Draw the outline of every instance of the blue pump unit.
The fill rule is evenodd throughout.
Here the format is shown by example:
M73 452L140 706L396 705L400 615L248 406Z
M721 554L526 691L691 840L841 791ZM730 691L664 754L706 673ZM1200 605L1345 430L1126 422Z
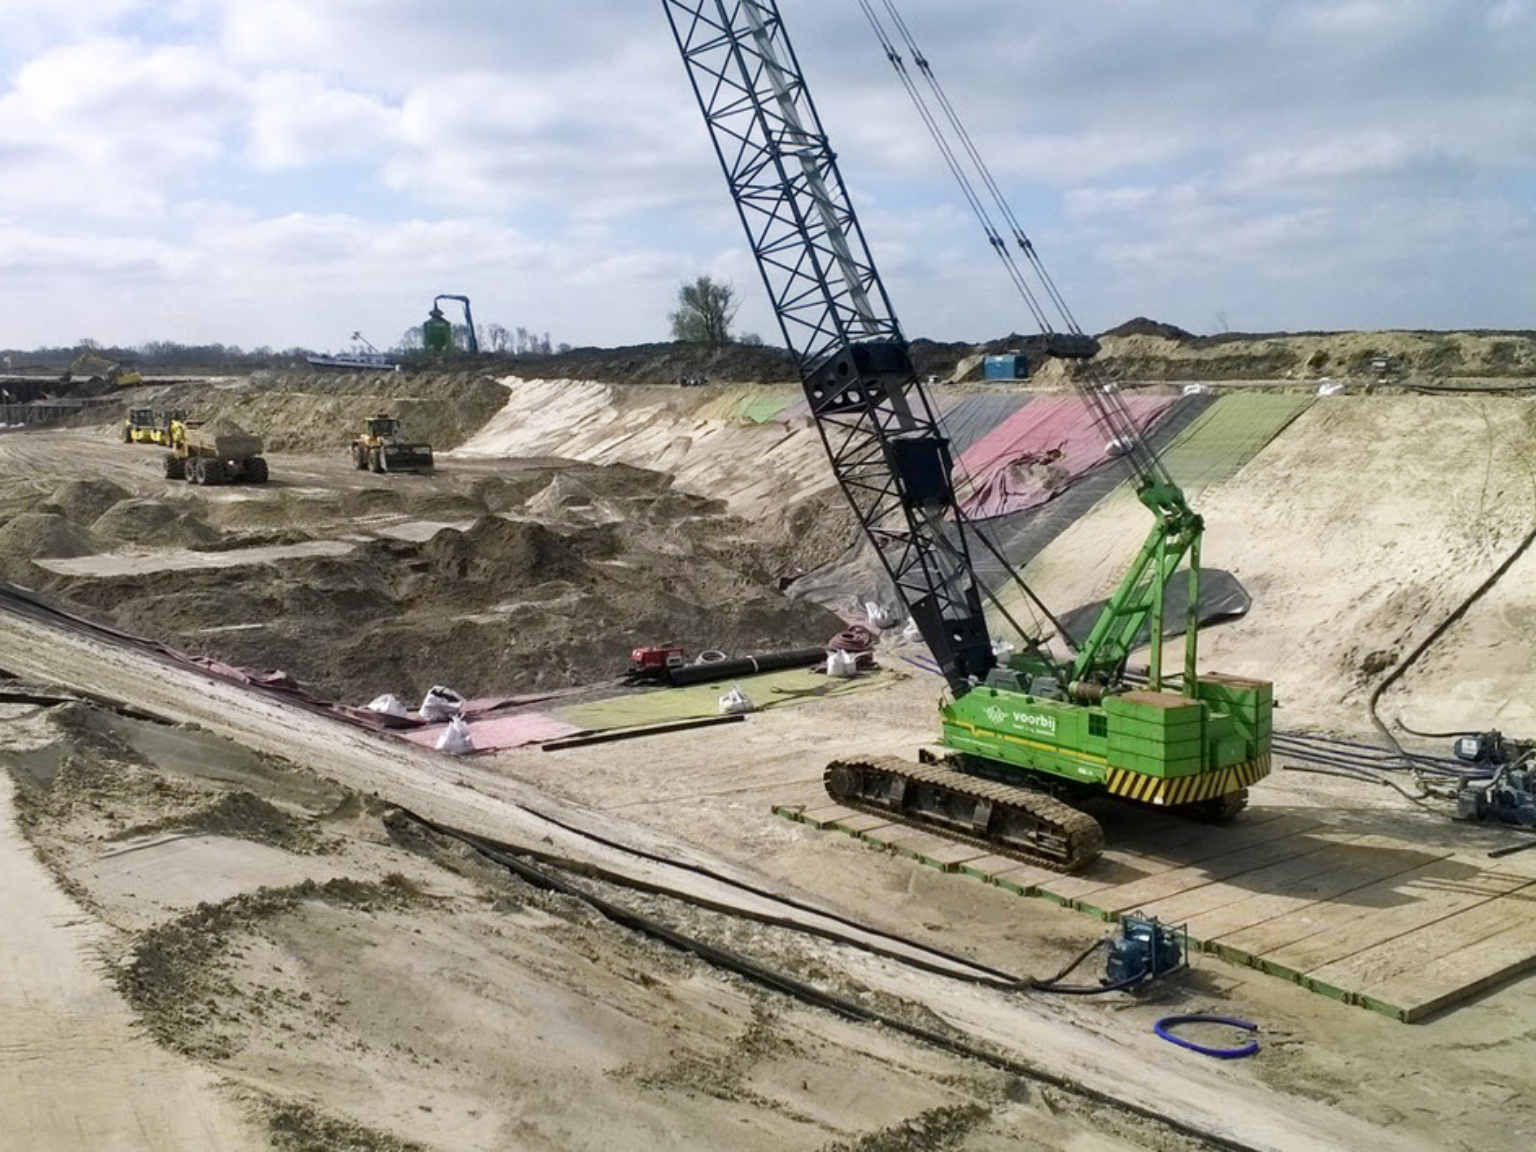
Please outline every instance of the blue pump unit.
M1181 966L1187 947L1187 930L1162 923L1154 917L1130 914L1121 920L1119 937L1110 940L1106 970L1106 983L1111 986L1128 986L1162 976Z

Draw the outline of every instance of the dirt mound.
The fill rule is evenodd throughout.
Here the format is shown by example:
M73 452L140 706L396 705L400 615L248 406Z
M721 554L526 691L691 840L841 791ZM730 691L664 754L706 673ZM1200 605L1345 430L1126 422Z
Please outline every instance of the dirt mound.
M16 516L0 528L0 561L9 566L19 562L25 567L25 561L44 558L72 558L93 555L102 551L102 544L90 530L81 527L62 515L52 514L25 513Z
M537 522L510 520L486 515L466 531L446 529L435 534L421 547L421 556L436 579L530 587L562 579L579 579L586 566L563 537Z
M107 480L74 480L63 485L53 492L48 502L57 508L61 514L77 524L90 525L115 504L130 498L131 494L119 485Z
M187 814L129 828L113 839L124 840L172 830L243 839L294 852L313 852L320 842L313 824L299 819L250 792L241 790L224 796L207 806Z
M817 606L789 600L776 589L784 545L725 512L720 502L673 490L670 477L628 467L544 466L473 491L501 505L520 499L532 488L586 494L536 517L523 508L512 518L487 513L474 495L457 494L458 507L479 506L468 529L443 529L424 540L375 538L344 554L221 570L155 572L128 577L58 579L52 591L111 616L121 627L239 665L283 669L329 696L363 701L387 691L415 699L434 683L447 683L473 696L601 682L617 674L629 650L642 643L676 642L698 651L714 648L745 654L822 642L841 628L840 620ZM417 499L400 489L377 495L357 493L327 505L328 512L397 515Z
M1101 334L1102 337L1150 336L1177 342L1195 339L1194 334L1174 325L1152 320L1143 316L1138 316Z
M785 349L764 345L731 344L719 347L684 343L660 343L607 349L582 348L546 357L511 357L506 361L509 373L530 379L579 379L615 384L676 384L688 378L747 383L778 383L796 378L793 360Z
M182 512L174 505L154 500L123 500L106 511L91 526L93 533L105 539L163 547L178 546L185 547L209 545L219 541L220 533L190 512Z
M1114 377L1147 381L1238 380L1292 380L1311 383L1323 378L1376 383L1384 374L1388 380L1430 382L1458 379L1526 379L1536 376L1536 337L1521 333L1418 332L1353 332L1250 335L1234 333L1203 337L1140 330L1105 333L1099 364Z
M169 387L152 398L157 407L184 407L210 429L226 420L263 439L268 453L344 451L367 417L386 412L401 420L407 438L431 443L439 452L457 446L488 422L506 403L506 389L491 378L474 372L457 373L356 375L262 375L225 385L185 384Z

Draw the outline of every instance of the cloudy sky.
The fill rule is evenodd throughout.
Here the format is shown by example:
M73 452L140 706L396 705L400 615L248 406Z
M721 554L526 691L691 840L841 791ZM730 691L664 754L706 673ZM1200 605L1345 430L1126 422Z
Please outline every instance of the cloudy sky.
M471 294L478 318L553 333L557 342L616 343L665 338L667 307L679 281L704 271L733 280L747 298L744 327L777 336L657 0L0 0L0 346L159 339L336 348L358 327L379 344L394 343L438 291ZM901 0L904 12L1086 326L1100 328L1145 313L1195 330L1363 327L1536 327L1536 0ZM780 0L908 333L976 340L1028 325L852 0Z

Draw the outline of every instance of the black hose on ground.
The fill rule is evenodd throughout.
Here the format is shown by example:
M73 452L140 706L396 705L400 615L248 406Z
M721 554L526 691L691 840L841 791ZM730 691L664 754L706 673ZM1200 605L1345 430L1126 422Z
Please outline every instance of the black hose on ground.
M823 912L764 891L733 884L737 888L903 946L912 951L904 952L782 917L725 904L667 886L637 879L602 867L520 845L509 844L445 826L402 807L392 805L393 811L418 826L463 844L480 853L496 853L526 857L566 872L646 894L668 897L710 911L776 927L851 947L878 957L961 982L1011 992L1027 990L1031 982L979 963L914 941L862 925L833 913ZM926 953L946 963L924 960L910 952ZM698 874L700 870L689 865L672 864ZM658 856L655 861L673 864Z
M1502 579L1536 542L1536 529L1532 529L1491 575L1486 579L1449 615L1426 636L1413 650L1371 693L1368 704L1369 715L1372 723L1393 748L1401 755L1408 755L1379 715L1378 707L1381 697L1417 663L1427 651Z
M1044 1084L1165 1127L1209 1146L1233 1152L1258 1152L1251 1146L1174 1118L1157 1110L1124 1100L1056 1073L944 1033L897 1018L835 993L824 990L744 956L693 937L649 917L617 905L515 855L475 843L475 837L458 836L468 847L538 888L579 900L613 923L694 955L704 962L812 1006L860 1023L876 1024L962 1058L974 1060L1014 1076ZM433 827L429 821L420 821L425 827Z
M1402 720L1401 715L1395 719L1396 726L1414 737L1429 739L1454 739L1464 737L1471 737L1484 734L1477 731L1425 732L1413 729Z
M1390 779L1365 769L1350 769L1330 767L1295 765L1283 765L1284 770L1298 772L1330 776L1375 784L1391 788L1413 804L1437 815L1444 815L1439 808L1425 802L1425 795L1415 796Z
M825 648L814 647L679 667L671 669L667 674L668 682L675 687L715 682L767 672L814 666L825 658Z

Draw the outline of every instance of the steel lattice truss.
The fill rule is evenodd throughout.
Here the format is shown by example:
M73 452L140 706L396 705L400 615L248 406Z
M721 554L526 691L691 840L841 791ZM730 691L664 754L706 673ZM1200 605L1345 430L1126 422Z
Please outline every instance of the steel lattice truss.
M774 308L804 377L847 344L862 340L901 340L901 335L778 12L776 3L748 0L663 0Z
M958 688L994 664L969 549L969 530L955 499L949 455L930 402L916 380L903 336L773 0L662 0L733 196L837 476L894 584L950 681ZM927 451L939 466L941 484L916 492L911 458Z

